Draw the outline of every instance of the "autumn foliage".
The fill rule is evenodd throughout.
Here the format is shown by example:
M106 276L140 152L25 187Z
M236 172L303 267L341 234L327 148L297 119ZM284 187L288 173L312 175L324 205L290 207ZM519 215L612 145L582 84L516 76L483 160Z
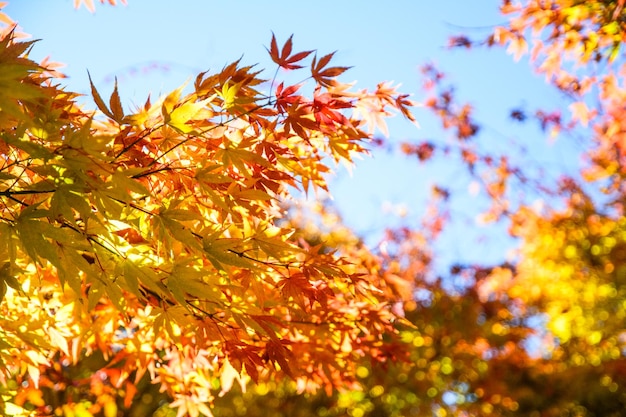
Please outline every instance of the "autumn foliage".
M442 416L624 416L626 376L626 250L623 74L626 70L622 47L626 20L623 1L529 1L519 4L504 0L500 10L508 20L483 37L453 36L449 46L466 50L503 47L518 60L529 55L531 66L569 101L566 109L511 110L513 123L538 123L537 134L551 141L582 135L583 166L550 184L514 157L481 147L482 128L471 103L460 103L444 72L429 63L423 66L422 104L440 123L448 139L398 143L374 137L375 132L388 133L385 118L397 114L415 122L410 97L384 81L372 90L356 90L340 78L350 68L336 63L334 54L296 50L293 37L280 41L273 35L266 49L273 66L267 73L237 60L216 73L199 73L191 83L132 110L123 104L117 86L105 93L90 83L94 109L79 106L76 94L65 90L53 63L35 63L27 56L37 43L22 39L9 17L0 13L4 34L0 43L0 405L3 415L80 416ZM445 272L435 271L433 243L446 228L455 198L445 183L436 183L422 223L387 230L377 247L369 247L344 225L332 207L322 201L304 209L296 203L297 194L325 191L333 162L351 163L355 155L366 153L369 144L394 147L425 166L439 158L457 162L478 185L487 207L480 220L501 224L518 243L513 259L493 264L450 264ZM286 71L300 73L300 85L281 79ZM75 6L95 7L93 0L76 0ZM531 203L538 195L545 202L541 209ZM528 197L515 191L531 189Z
M381 280L370 266L345 258L295 236L282 206L296 188L305 192L326 188L327 158L350 161L370 137L366 124L397 109L409 117L410 101L385 83L373 91L352 91L334 78L347 69L331 65L332 54L313 57L306 70L302 63L312 52L292 53L292 38L280 48L272 37L269 56L280 68L309 71L311 95L299 92L304 86L263 79L255 68L234 62L217 74L200 73L187 94L182 87L131 112L124 109L116 87L106 99L91 85L97 112L84 110L75 103L76 95L63 90L44 68L25 57L34 42L18 42L10 32L2 41L2 169L1 243L3 303L2 377L14 404L44 414L83 408L91 414L117 415L116 397L122 397L124 407L131 408L137 384L145 374L171 397L179 415L211 415L208 406L216 392L226 393L234 383L291 377L305 390L349 384L356 358L366 356L383 361L388 359L382 347L382 336L391 330L394 317L378 290ZM101 363L81 380L93 392L93 403L87 405L70 389L77 379L65 377L66 368L97 362ZM68 390L62 405L51 404L46 392Z

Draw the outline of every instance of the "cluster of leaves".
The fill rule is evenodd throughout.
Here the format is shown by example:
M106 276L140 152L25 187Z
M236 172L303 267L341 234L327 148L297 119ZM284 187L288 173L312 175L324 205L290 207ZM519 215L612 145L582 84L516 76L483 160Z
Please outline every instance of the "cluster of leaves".
M475 120L472 106L455 102L454 90L441 84L445 76L431 65L424 67L427 91L435 93L424 102L454 139L442 146L435 140L401 144L401 150L424 164L439 157L456 157L481 184L486 196L493 201L488 217L509 220L509 233L519 241L515 263L482 266L454 265L443 278L433 278L430 261L434 255L422 243L433 239L431 221L418 230L406 229L388 232L375 258L382 274L391 274L403 284L402 310L413 327L398 327L406 356L397 355L398 361L382 366L363 361L357 370L363 389L341 393L303 397L285 385L261 385L243 394L230 393L235 410L218 401L218 415L333 416L485 416L621 416L626 406L626 375L624 318L626 314L626 238L624 216L623 153L624 87L621 80L625 70L622 50L624 23L623 1L557 1L528 1L518 5L504 0L501 11L510 17L508 25L496 28L484 41L474 41L465 35L451 38L451 46L471 49L479 44L504 47L518 59L531 49L531 60L549 84L569 98L571 117L565 117L560 110L540 109L533 114L548 142L560 133L579 140L586 164L575 178L564 176L555 185L529 177L528 167L514 166L509 156L480 151L480 123ZM543 209L520 198L514 205L511 190L519 191L519 184L533 189L532 197L544 196ZM529 119L524 111L514 110L510 116L519 123ZM444 187L438 195L454 199Z
M180 415L212 415L209 406L217 392L226 393L236 383L291 377L302 391L352 385L356 358L387 361L383 338L392 334L394 315L378 289L382 280L368 266L297 238L281 206L298 190L326 189L325 174L330 171L326 160L351 162L384 117L397 111L412 119L409 99L384 83L373 91L353 91L335 78L348 68L330 66L333 53L318 58L312 51L293 53L291 37L281 49L273 37L268 53L280 69L304 71L303 61L312 55L305 83L292 85L262 79L253 67L234 62L215 74L200 73L187 94L184 86L129 113L124 109L116 86L107 101L92 84L92 95L99 111L86 111L75 103L76 95L57 85L51 69L27 59L34 42L18 42L11 32L0 41L0 236L1 340L0 365L4 414L24 413L115 416L124 411L136 416L150 413L135 394L152 381Z

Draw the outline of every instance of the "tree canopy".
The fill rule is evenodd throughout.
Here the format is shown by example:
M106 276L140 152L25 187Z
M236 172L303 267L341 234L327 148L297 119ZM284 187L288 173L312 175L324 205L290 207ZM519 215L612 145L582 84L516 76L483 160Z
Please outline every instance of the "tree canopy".
M397 113L413 122L415 102L388 81L371 90L359 89L341 79L349 67L337 63L333 53L297 50L294 39L268 39L267 51L272 67L267 72L239 60L216 72L202 72L190 83L132 110L123 104L117 86L105 94L91 83L92 109L79 104L53 63L31 61L29 53L38 43L24 39L8 16L0 14L4 27L0 51L0 407L4 415L77 416L417 416L620 416L626 408L626 332L626 249L624 135L624 1L527 1L519 4L504 0L499 7L507 22L474 39L463 33L450 39L450 48L505 48L516 60L529 54L532 67L569 102L568 109L511 110L512 123L538 122L537 134L548 141L579 140L583 164L551 184L509 155L481 149L481 125L470 103L460 103L441 69L426 63L420 101L442 125L452 140L392 143L374 134L386 131L385 119ZM514 259L496 264L451 264L444 273L434 271L434 243L450 218L451 193L445 183L437 184L422 224L388 229L378 247L368 247L326 202L318 202L307 213L293 203L299 194L325 190L335 162L348 162L378 146L395 146L425 166L437 158L454 160L479 182L489 206L483 220L501 223L518 243ZM93 0L76 0L75 5L95 9ZM305 81L288 82L293 71ZM541 208L531 201L539 194L543 200ZM526 196L517 192L523 187L533 190Z

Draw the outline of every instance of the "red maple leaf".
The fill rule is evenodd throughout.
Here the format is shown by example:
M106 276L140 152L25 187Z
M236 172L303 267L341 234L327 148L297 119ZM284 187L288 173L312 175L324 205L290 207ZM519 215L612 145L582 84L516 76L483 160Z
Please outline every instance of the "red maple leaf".
M293 35L288 39L282 48L282 49L279 53L275 35L273 34L269 52L273 61L281 67L290 70L302 68L303 66L294 64L297 62L301 61L314 51L306 51L297 53L290 57L293 45L292 42Z
M312 77L320 84L324 86L332 85L332 78L336 77L352 67L334 67L324 68L330 61L334 54L334 52L323 56L318 62L316 57L314 57L311 65L311 69Z

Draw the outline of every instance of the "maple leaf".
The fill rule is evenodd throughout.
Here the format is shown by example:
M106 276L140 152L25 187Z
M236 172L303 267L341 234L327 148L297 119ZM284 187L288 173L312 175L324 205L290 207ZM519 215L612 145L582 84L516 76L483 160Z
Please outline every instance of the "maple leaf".
M320 85L325 86L329 86L333 85L333 78L337 77L352 67L331 67L325 68L330 62L335 53L335 52L325 55L317 61L317 56L314 56L311 65L311 72L313 79L317 81Z
M276 106L279 112L283 113L287 112L289 107L303 100L303 97L295 94L301 86L300 84L291 86L284 88L284 83L281 83L277 86L275 95L276 97Z
M297 274L282 280L277 284L287 299L292 298L298 305L304 309L306 308L305 302L305 298L310 301L315 298L315 289L305 275L301 274Z
M315 118L320 125L334 125L334 123L341 125L349 125L348 119L340 112L336 109L345 109L353 107L351 103L328 93L321 93L317 90L314 95L314 100L312 104Z
M292 70L302 68L303 66L295 64L310 55L314 51L304 51L291 55L293 46L292 39L293 35L290 36L283 46L280 52L279 52L276 39L274 33L272 36L271 45L269 51L271 59L282 68L289 70Z
M319 125L317 121L312 116L310 110L311 106L307 103L302 103L296 102L287 109L288 114L285 120L284 127L286 132L293 132L304 140L308 140L309 136L306 130L317 130Z

